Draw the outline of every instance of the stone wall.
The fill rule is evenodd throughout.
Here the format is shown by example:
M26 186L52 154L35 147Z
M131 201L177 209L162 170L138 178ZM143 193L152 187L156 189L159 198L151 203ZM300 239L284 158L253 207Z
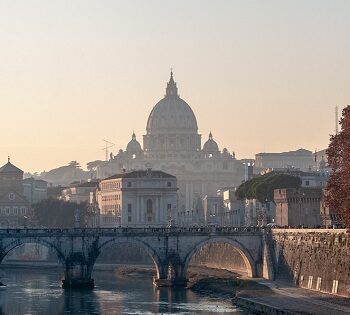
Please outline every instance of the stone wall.
M247 274L247 268L243 259L240 253L232 246L228 244L220 243L213 243L202 247L198 251L193 257L191 261L190 266L203 266L211 268L224 269L236 272L240 274Z
M336 230L316 229L276 229L272 231L273 243L271 247L272 254L273 252L275 275L276 280L287 280L305 288L346 296L350 296L350 255L349 240L345 230L340 229Z

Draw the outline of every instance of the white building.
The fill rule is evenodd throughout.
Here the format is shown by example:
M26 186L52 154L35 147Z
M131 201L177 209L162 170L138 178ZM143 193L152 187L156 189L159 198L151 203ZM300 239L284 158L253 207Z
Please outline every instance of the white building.
M90 193L95 193L99 183L98 181L89 181L85 182L78 182L70 184L69 187L66 188L62 190L60 198L65 201L74 202L79 204L85 202L90 203Z
M303 149L299 149L295 151L284 152L278 153L260 153L255 155L255 168L262 170L269 168L278 169L278 168L291 169L298 169L302 171L308 171L315 167L314 157L312 152L308 150Z
M220 192L223 198L223 202L224 206L223 213L224 218L223 219L224 225L231 226L239 227L240 226L244 226L244 214L245 206L244 201L238 200L235 194L236 190L235 186L230 188L223 188Z
M104 227L127 226L132 227L165 226L169 224L173 224L176 218L178 204L177 187L177 181L176 177L161 171L156 171L149 169L145 170L126 172L114 175L101 181L99 185L99 189L97 193L97 200L100 211L100 225Z
M146 133L143 138L143 148L137 140L134 133L124 152L120 150L116 156L111 155L111 159L103 165L97 167L97 178L104 178L114 175L124 168L128 171L151 168L175 175L178 181L179 198L178 217L185 217L182 221L192 218L196 220L204 215L188 215L202 211L202 200L206 195L215 196L218 188L232 186L239 186L244 178L244 165L235 158L235 154L229 152L225 147L221 152L211 132L207 141L202 146L196 117L190 106L179 96L177 87L172 74L167 85L165 96L154 106L147 120ZM200 222L188 222L188 224L194 224Z

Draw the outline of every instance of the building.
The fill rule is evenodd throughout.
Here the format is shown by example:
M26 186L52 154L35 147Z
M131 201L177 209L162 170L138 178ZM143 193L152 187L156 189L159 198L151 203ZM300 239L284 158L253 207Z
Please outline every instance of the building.
M322 172L321 170L310 172L301 171L296 169L282 168L268 168L259 174L264 175L273 172L277 174L285 174L293 176L299 177L301 181L301 187L310 188L322 188L326 186L329 176L329 172Z
M97 199L100 211L100 226L105 227L126 226L133 227L164 226L171 224L176 220L177 209L178 205L177 186L177 180L175 176L166 173L162 171L147 169L120 173L107 178L100 182L97 194Z
M278 189L274 190L274 199L276 206L276 224L282 226L291 226L295 227L298 226L313 227L323 225L321 214L322 188L303 188L297 189L291 188L293 189Z
M23 171L18 168L11 163L9 157L8 162L0 168L0 226L8 228L9 227L24 226L28 224L28 218L30 214L30 204L23 194Z
M203 199L203 206L204 220L198 221L207 225L217 225L221 226L222 225L223 213L223 200L222 196L205 196Z
M201 136L198 132L198 126L196 117L190 106L179 96L177 86L171 73L170 79L167 84L165 96L153 107L147 121L146 132L143 138L143 148L133 133L131 140L126 147L126 151L121 150L106 163L97 167L97 178L104 178L114 175L124 168L128 171L140 169L148 169L159 170L175 175L178 181L179 199L178 216L186 217L188 213L196 212L201 206L204 196L215 196L218 189L222 187L237 186L244 180L244 165L235 158L235 154L230 152L225 148L221 151L211 132L203 147ZM203 216L190 216L195 221ZM199 222L188 222L188 224L195 224Z
M274 202L267 202L263 203L258 200L254 198L255 199L246 199L244 208L244 226L265 226L270 223L274 223L276 214L276 207Z
M36 204L45 199L47 199L47 182L43 180L39 180L35 179L32 177L23 180L23 193L24 197L28 200L31 205Z
M281 168L294 169L298 169L302 171L309 171L315 168L315 165L313 153L311 151L303 149L299 149L295 151L284 152L280 153L259 153L255 155L255 167L259 169L264 170L270 168L277 169Z
M236 226L234 227L244 226L244 213L245 205L244 201L238 200L235 194L236 190L235 186L230 188L225 188L221 189L218 193L222 196L223 200L223 225L228 226Z
M94 180L96 181L79 182L75 182L71 184L67 187L62 190L60 198L65 201L74 202L79 204L84 202L89 203L91 198L90 195L91 193L95 193L97 188L98 188L99 182L100 181Z

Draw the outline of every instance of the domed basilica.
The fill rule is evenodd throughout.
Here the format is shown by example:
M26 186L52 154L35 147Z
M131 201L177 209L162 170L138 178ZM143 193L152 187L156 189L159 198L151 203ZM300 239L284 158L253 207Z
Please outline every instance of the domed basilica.
M215 196L220 188L238 186L244 178L244 167L235 157L234 153L230 154L226 148L220 151L219 146L215 141L211 132L207 141L201 147L201 136L198 132L198 126L196 117L190 106L179 96L177 87L171 71L170 79L167 84L165 96L153 107L147 122L146 133L143 137L143 150L134 133L126 148L126 151L120 150L116 156L111 155L110 160L98 168L97 177L104 178L118 173L123 169L130 170L149 169L160 170L176 176L178 180L179 195L177 214L177 222L200 223L202 218L202 199L206 196Z

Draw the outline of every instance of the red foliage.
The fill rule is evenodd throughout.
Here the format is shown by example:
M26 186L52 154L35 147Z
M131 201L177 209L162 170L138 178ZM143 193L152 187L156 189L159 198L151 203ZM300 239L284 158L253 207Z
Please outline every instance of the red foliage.
M326 189L326 205L338 213L341 214L346 228L350 230L350 104L342 110L342 117L340 121L341 131L336 135L331 136L329 146L327 150L328 160L328 164L332 169L332 173L329 179Z

